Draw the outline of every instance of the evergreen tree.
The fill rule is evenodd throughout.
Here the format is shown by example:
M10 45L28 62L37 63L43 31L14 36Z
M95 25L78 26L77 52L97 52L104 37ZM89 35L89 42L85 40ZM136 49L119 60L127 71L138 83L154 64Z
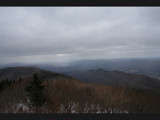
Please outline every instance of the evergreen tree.
M8 77L6 77L6 80L5 82L8 86L9 82Z
M29 97L30 104L34 106L39 107L44 103L44 85L42 85L42 81L38 78L38 74L36 72L33 76L33 79L28 86L27 86L25 90L27 93L28 99Z
M22 80L21 76L19 79L19 82L23 81Z

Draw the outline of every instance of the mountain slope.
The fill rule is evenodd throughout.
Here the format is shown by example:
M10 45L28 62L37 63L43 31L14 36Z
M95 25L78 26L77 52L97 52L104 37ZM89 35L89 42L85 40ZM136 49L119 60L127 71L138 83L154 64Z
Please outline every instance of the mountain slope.
M36 68L26 67L16 67L12 68L6 68L0 70L0 74L1 78L5 77L7 76L11 81L13 78L17 79L22 76L22 81L17 81L8 83L3 83L3 89L0 90L0 113L160 113L160 94L158 94L149 90L141 90L133 89L125 87L115 86L116 83L113 83L114 85L95 84L83 82L75 79L69 76L57 73L41 70ZM37 109L32 106L30 106L25 89L28 84L29 84L29 80L33 80L33 73L38 73L39 78L43 80L42 84L44 85L45 103L41 107ZM100 83L105 83L106 74L112 81L120 83L114 79L119 78L126 78L127 81L132 75L125 73L117 71L112 71L110 72L102 70L93 70L82 72L81 77L94 78L93 80L97 80L101 75L101 80L104 80ZM118 79L124 83L126 83L122 79ZM137 76L141 79L143 77ZM93 79L88 79L91 81ZM146 80L145 75L144 78ZM135 75L132 76L135 77Z
M19 78L22 78L24 80L28 80L32 79L32 75L35 73L38 73L41 80L53 80L57 79L64 80L75 80L77 79L84 82L88 82L102 84L112 85L116 85L132 87L143 89L151 90L156 91L160 91L160 81L156 79L144 75L140 75L128 73L117 71L106 71L102 69L96 70L80 71L76 70L67 72L64 72L64 74L57 73L39 69L38 68L28 67L10 67L6 68L0 69L0 81L5 80L7 77L9 81L10 80L19 80ZM67 75L64 75L65 74ZM71 76L73 77L70 77Z
M140 75L128 73L117 71L106 71L102 69L100 69L98 70L79 71L73 71L63 73L66 74L76 78L77 79L83 81L97 83L101 84L114 85L126 86L133 87L141 89L146 89L156 91L160 91L160 81L154 78L149 77L144 75Z
M45 80L56 79L75 79L69 76L57 73L44 70L38 69L39 68L27 67L9 67L7 68L0 69L0 81L5 80L7 77L9 81L10 80L18 80L20 78L26 79L30 79L34 73L38 73L40 78L41 79Z

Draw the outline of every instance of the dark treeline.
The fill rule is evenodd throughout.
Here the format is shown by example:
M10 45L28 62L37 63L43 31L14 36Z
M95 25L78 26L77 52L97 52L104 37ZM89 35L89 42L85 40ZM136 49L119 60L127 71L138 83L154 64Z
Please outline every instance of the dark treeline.
M0 92L2 90L9 85L11 85L13 83L17 82L21 82L22 80L22 78L19 78L19 80L12 79L14 80L9 80L7 76L6 78L0 81Z

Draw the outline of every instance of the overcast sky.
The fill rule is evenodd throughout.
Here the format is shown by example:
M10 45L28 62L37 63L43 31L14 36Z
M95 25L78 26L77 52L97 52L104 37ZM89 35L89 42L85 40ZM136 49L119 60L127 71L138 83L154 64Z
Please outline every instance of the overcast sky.
M9 63L58 63L64 63L76 60L85 59L99 59L122 58L133 58L160 57L160 7L93 7L0 7L0 64Z

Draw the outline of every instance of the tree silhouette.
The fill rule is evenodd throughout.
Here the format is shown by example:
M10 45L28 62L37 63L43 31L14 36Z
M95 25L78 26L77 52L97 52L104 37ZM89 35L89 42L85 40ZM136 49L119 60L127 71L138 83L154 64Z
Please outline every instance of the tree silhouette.
M36 72L33 76L33 79L26 88L25 90L27 93L27 95L31 105L36 107L40 107L44 102L44 85L42 85L42 82L39 78L37 73Z
M22 80L21 76L19 79L19 82L23 81Z
M8 86L9 82L8 77L6 77L6 80L5 82Z

